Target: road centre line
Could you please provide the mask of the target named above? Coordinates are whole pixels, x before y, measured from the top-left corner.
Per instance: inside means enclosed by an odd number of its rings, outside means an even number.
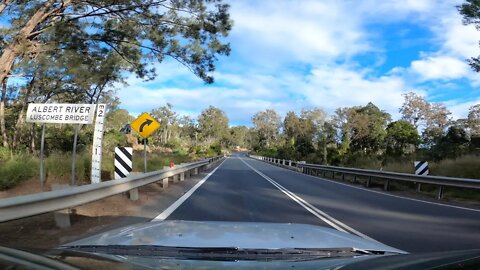
[[[342,232],[351,233],[363,238],[366,239],[378,242],[378,241],[358,231],[339,221],[307,202],[303,199],[279,184],[271,178],[256,169],[246,162],[241,158],[239,158],[243,163],[258,174],[263,178],[268,181],[289,197],[318,218],[331,226],[337,230]]]
[[[207,175],[194,186],[186,193],[166,209],[160,214],[150,221],[152,222],[161,221],[165,220],[169,216],[193,194],[210,176],[214,174],[216,170],[222,166],[222,164],[228,159],[227,157],[224,161],[211,172]]]

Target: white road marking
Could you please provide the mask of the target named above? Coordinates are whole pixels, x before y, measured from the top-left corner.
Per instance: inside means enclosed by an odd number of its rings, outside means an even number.
[[[211,172],[207,175],[194,186],[186,193],[171,205],[159,215],[153,219],[152,218],[151,222],[158,221],[162,221],[164,220],[182,204],[207,180],[217,169],[221,167],[224,162],[229,158],[227,157],[222,163]]]
[[[354,229],[334,218],[312,205],[294,193],[279,184],[271,178],[256,169],[246,162],[241,158],[239,158],[243,163],[277,188],[308,211],[317,217],[337,230],[348,233],[351,233],[366,239],[378,242],[374,239]]]
[[[405,197],[388,193],[370,189],[368,188],[360,187],[349,184],[343,183],[328,179],[316,176],[301,173],[293,170],[289,170],[281,167],[278,167],[295,173],[296,173],[313,178],[318,180],[319,179],[330,182],[336,184],[341,185],[352,188],[361,190],[375,193],[383,195],[402,199],[414,201],[429,204],[447,207],[477,212],[480,212],[480,209],[476,209],[458,206],[439,203],[427,201],[422,200],[413,198]],[[268,162],[264,162],[264,163],[269,164]],[[259,161],[261,160],[256,160]]]

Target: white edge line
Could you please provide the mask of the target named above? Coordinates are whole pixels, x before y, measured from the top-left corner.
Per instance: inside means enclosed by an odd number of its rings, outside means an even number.
[[[313,178],[318,180],[318,179],[341,185],[348,187],[379,194],[392,197],[408,200],[420,202],[435,205],[448,207],[477,212],[480,212],[480,210],[476,209],[458,206],[439,203],[421,200],[392,194],[374,190],[366,188],[356,186],[344,183],[339,182],[324,178],[310,175],[287,169],[277,166],[270,164],[270,163],[259,160],[253,159],[254,160],[271,165],[272,166],[278,167],[285,170]]]
[[[240,160],[253,170],[280,190],[308,211],[313,214],[320,219],[334,228],[338,230],[346,233],[350,232],[365,239],[367,239],[378,242],[378,241],[360,232],[337,220],[312,205],[304,200],[300,197],[279,184],[275,181],[254,168],[249,164],[240,158]]]
[[[217,169],[221,167],[222,165],[227,159],[225,159],[222,163],[211,172],[207,175],[194,186],[186,193],[182,196],[176,201],[172,204],[160,214],[153,219],[152,218],[151,222],[162,221],[166,219],[170,215],[182,204],[204,183],[209,177],[215,173]]]

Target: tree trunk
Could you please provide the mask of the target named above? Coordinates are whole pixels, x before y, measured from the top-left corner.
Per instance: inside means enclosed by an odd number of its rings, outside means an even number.
[[[12,144],[12,148],[15,148],[19,145],[21,136],[22,134],[21,130],[24,124],[24,119],[25,111],[30,95],[32,89],[36,78],[32,78],[32,79],[25,89],[24,97],[22,101],[21,109],[18,116],[16,123],[13,140]]]
[[[5,79],[2,84],[1,96],[0,101],[0,132],[1,134],[3,147],[8,147],[7,135],[6,131],[5,116],[6,94],[7,88],[7,83]]]
[[[30,152],[35,155],[37,154],[35,142],[36,132],[36,124],[34,123],[32,123],[32,126],[30,132]]]

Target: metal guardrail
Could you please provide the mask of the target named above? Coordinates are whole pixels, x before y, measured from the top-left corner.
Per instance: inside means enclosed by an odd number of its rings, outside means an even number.
[[[108,181],[95,184],[71,187],[70,188],[8,198],[0,199],[0,222],[2,222],[70,208],[102,199],[107,197],[125,192],[178,175],[187,176],[198,173],[198,169],[206,169],[213,163],[223,158],[223,155],[187,164],[176,165],[175,167],[158,171],[142,174],[134,175],[121,179]]]
[[[347,175],[352,175],[354,183],[357,176],[364,177],[368,177],[365,184],[368,188],[373,178],[384,181],[384,190],[388,190],[389,186],[391,180],[396,181],[412,182],[417,184],[417,189],[419,192],[422,184],[430,184],[438,186],[437,200],[443,198],[444,187],[454,187],[480,189],[480,179],[457,178],[438,176],[426,176],[411,174],[362,169],[310,164],[302,162],[280,159],[250,155],[250,157],[277,165],[293,168],[300,172],[310,175],[325,177],[327,172],[332,173],[332,178],[335,178],[335,173],[340,173],[343,181],[346,174]]]

